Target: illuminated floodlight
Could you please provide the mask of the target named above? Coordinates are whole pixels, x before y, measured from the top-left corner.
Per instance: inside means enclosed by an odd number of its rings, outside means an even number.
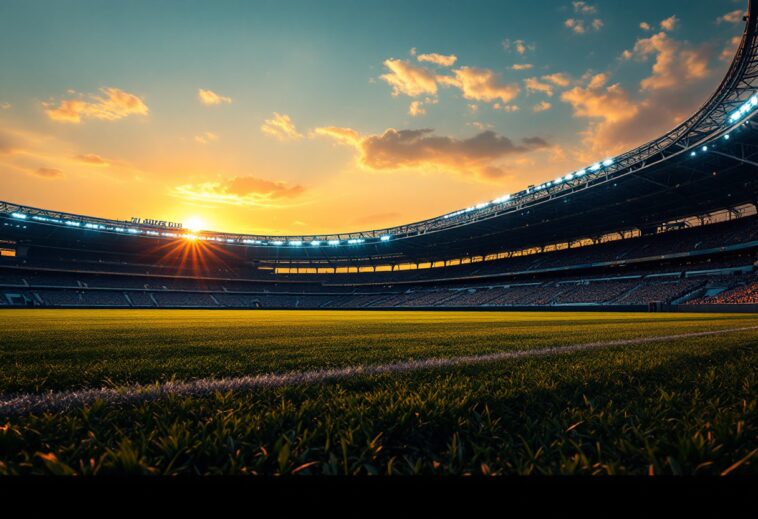
[[[727,140],[731,139],[730,138],[730,134],[726,134],[725,136],[724,134],[724,139]]]
[[[391,237],[390,235],[383,235],[385,236],[381,236],[380,240],[383,242],[386,242],[390,241]]]
[[[584,169],[583,169],[576,172],[576,176],[579,177],[584,175],[588,172]]]
[[[336,246],[340,245],[340,241],[338,240],[329,240],[328,243],[331,246]]]
[[[696,156],[696,152],[694,151],[690,153],[691,157],[695,157]]]
[[[353,245],[364,243],[366,241],[363,239],[350,239],[349,241],[348,239],[348,244]]]
[[[480,203],[475,206],[475,210],[476,208],[477,210],[482,209],[488,206],[489,204],[489,202],[484,202],[486,203]]]
[[[703,152],[707,152],[708,150],[708,146],[703,146],[702,150]]]
[[[593,172],[597,171],[601,169],[601,164],[599,163],[597,163],[590,167],[590,171],[594,171]]]
[[[22,213],[12,213],[11,216],[18,219],[26,219],[27,217],[28,216]]]
[[[558,177],[554,182],[555,185],[562,183],[564,179],[562,178],[564,177]]]
[[[284,245],[284,242],[279,240],[275,240],[277,241],[272,241],[271,244],[275,246],[280,246]]]
[[[604,161],[603,164],[604,167],[608,167],[614,164],[614,160],[612,159],[608,159]]]
[[[296,241],[290,241],[289,244],[291,246],[297,247],[302,246],[303,242],[298,240],[294,240]]]
[[[574,175],[570,173],[565,176],[566,181],[567,180],[572,180],[574,177]]]
[[[312,246],[317,247],[321,245],[321,242],[317,240],[314,240],[310,242],[311,247]]]

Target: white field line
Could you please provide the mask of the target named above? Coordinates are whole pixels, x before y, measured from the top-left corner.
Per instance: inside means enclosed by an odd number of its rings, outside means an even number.
[[[286,386],[321,383],[365,376],[400,373],[460,366],[487,364],[506,360],[549,356],[591,350],[694,338],[758,330],[758,326],[737,328],[663,336],[655,336],[534,349],[510,351],[487,354],[408,360],[376,365],[310,370],[306,371],[215,379],[200,379],[187,382],[172,381],[148,385],[138,384],[114,388],[101,388],[50,392],[39,394],[30,393],[12,396],[0,396],[0,416],[10,416],[34,413],[66,411],[73,408],[91,405],[99,400],[112,404],[136,403],[154,400],[168,396],[201,396],[221,392],[274,388]]]

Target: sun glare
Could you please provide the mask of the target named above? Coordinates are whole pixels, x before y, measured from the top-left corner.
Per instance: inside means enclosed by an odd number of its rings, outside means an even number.
[[[185,222],[184,227],[192,232],[196,232],[205,229],[205,223],[200,217],[192,216]]]

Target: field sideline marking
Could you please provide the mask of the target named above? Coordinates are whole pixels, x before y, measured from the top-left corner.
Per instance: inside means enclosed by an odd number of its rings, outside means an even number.
[[[46,412],[58,412],[89,405],[101,400],[110,404],[136,403],[155,400],[167,396],[200,396],[229,391],[273,388],[295,385],[312,384],[347,379],[355,377],[409,372],[450,367],[484,364],[513,359],[540,357],[621,346],[634,345],[758,330],[758,326],[673,335],[636,338],[525,350],[521,350],[456,357],[442,357],[414,360],[399,361],[383,364],[272,374],[215,379],[202,379],[186,382],[170,382],[148,385],[137,384],[118,388],[101,388],[50,392],[39,394],[30,393],[12,396],[0,396],[0,416],[10,416]]]

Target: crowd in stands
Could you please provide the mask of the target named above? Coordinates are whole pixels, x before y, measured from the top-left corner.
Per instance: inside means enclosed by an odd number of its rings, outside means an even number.
[[[690,297],[694,303],[718,304],[758,303],[758,282],[752,274],[748,276],[675,278],[664,277],[624,279],[592,278],[512,285],[429,288],[418,286],[411,289],[390,291],[386,288],[356,292],[273,292],[260,289],[247,293],[210,289],[206,285],[191,286],[183,283],[181,289],[151,288],[137,289],[78,287],[63,286],[57,289],[52,285],[39,288],[0,282],[0,304],[33,304],[39,306],[185,307],[208,308],[379,308],[524,307],[574,305],[645,305],[652,302],[669,303]],[[702,295],[708,287],[726,287],[725,291],[709,298]]]
[[[710,297],[704,297],[691,302],[693,304],[758,304],[758,279],[754,278],[745,283],[742,283],[737,286]]]
[[[661,280],[643,283],[616,301],[620,304],[646,304],[652,302],[672,302],[683,296],[693,292],[707,283],[707,280],[701,279],[684,279],[686,280],[666,281]]]

